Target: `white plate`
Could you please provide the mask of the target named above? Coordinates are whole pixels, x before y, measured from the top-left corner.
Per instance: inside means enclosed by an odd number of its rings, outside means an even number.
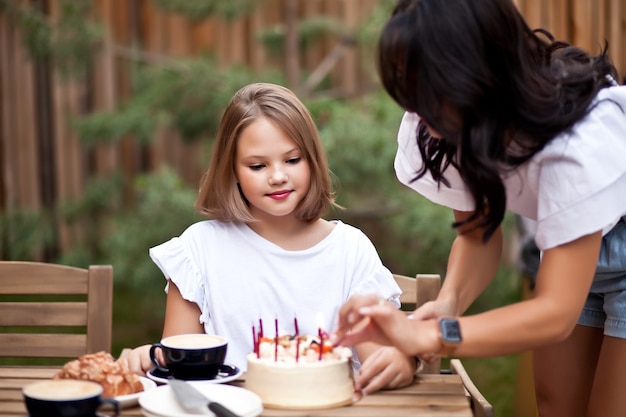
[[[254,393],[246,389],[229,385],[217,384],[206,381],[190,381],[188,382],[205,395],[209,399],[216,401],[228,408],[236,414],[242,417],[255,417],[260,415],[263,411],[263,406],[260,397]],[[162,385],[155,389],[146,391],[141,394],[139,398],[139,403],[144,414],[149,417],[187,417],[196,415],[213,416],[214,414],[206,408],[197,411],[193,413],[188,412],[180,406],[174,394],[169,385]]]
[[[233,381],[239,378],[243,373],[241,369],[233,365],[224,364],[215,378],[201,381],[211,383],[225,383]],[[154,368],[147,372],[147,377],[151,379],[151,380],[160,384],[167,384],[170,376],[162,373],[158,369]]]
[[[128,408],[137,405],[139,397],[143,393],[156,388],[157,384],[153,381],[145,377],[139,377],[139,378],[144,390],[141,392],[131,394],[115,396],[114,399],[118,401],[120,409]],[[113,408],[110,404],[106,404],[101,407],[101,409],[111,409]]]

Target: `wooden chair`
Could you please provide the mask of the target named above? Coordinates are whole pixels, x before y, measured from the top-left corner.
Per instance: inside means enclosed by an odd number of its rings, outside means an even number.
[[[403,292],[400,299],[403,310],[407,311],[407,314],[428,301],[435,300],[440,289],[441,285],[441,277],[437,274],[419,274],[414,278],[398,274],[394,274],[394,279]],[[463,383],[475,417],[494,417],[493,407],[480,392],[467,373],[459,359],[450,359],[450,372],[459,375]],[[442,372],[441,367],[441,361],[438,360],[430,364],[425,364],[424,368],[422,372],[429,374],[437,374]]]
[[[47,358],[47,364],[54,362],[54,358],[75,358],[83,354],[104,351],[111,352],[113,281],[113,270],[111,265],[94,265],[86,269],[47,263],[1,261],[0,266],[0,357],[24,361],[24,358]]]
[[[429,301],[435,300],[440,289],[441,285],[441,279],[439,274],[417,274],[415,278],[397,274],[393,274],[395,281],[403,292],[400,298],[401,308],[409,313],[418,307]],[[440,359],[430,364],[424,364],[423,373],[436,374],[440,373],[441,365]]]
[[[450,359],[450,366],[452,373],[457,374],[460,376],[469,398],[471,407],[475,417],[494,417],[494,412],[493,407],[484,397],[475,385],[459,359]]]

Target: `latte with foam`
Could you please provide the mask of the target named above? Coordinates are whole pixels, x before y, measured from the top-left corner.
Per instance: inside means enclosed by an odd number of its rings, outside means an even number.
[[[161,342],[161,344],[172,348],[183,349],[201,349],[220,346],[226,344],[226,340],[222,337],[216,335],[200,334],[186,334],[182,335],[177,335],[164,338]]]
[[[105,404],[113,407],[115,416],[119,415],[119,402],[112,398],[102,397],[103,388],[100,384],[92,381],[67,379],[54,379],[36,382],[25,386],[22,391],[25,404],[30,417],[76,417],[95,416],[98,409]]]
[[[88,381],[74,380],[51,380],[34,383],[26,386],[23,390],[24,395],[34,398],[45,400],[58,401],[63,401],[80,399],[98,396],[102,393],[103,389],[100,384]]]

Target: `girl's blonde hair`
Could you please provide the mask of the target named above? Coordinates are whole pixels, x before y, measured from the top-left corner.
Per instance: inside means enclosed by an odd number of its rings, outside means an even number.
[[[199,193],[195,203],[196,210],[210,218],[222,221],[233,221],[250,222],[255,221],[249,210],[247,201],[240,191],[235,174],[235,162],[238,140],[244,129],[260,118],[265,118],[271,121],[296,143],[302,154],[302,158],[307,161],[311,172],[311,181],[309,190],[296,209],[296,215],[300,220],[311,222],[321,217],[334,203],[332,184],[326,154],[321,143],[318,130],[308,110],[292,91],[282,86],[266,83],[254,83],[241,88],[232,98],[222,117],[208,168],[201,181]]]

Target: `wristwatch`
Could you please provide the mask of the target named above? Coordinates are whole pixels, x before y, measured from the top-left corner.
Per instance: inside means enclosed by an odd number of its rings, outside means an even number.
[[[441,345],[441,350],[436,353],[442,357],[448,357],[454,353],[462,340],[460,325],[457,319],[452,317],[444,317],[439,319],[439,337]]]

